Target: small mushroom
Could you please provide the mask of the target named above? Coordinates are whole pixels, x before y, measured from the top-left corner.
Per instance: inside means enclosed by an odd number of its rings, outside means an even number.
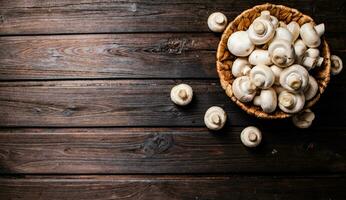
[[[249,73],[251,69],[251,66],[247,59],[243,58],[238,58],[233,62],[232,69],[232,73],[234,77],[247,76]]]
[[[273,65],[270,67],[275,77],[275,81],[274,84],[276,85],[280,85],[280,80],[279,82],[280,78],[280,75],[283,69],[275,65]]]
[[[307,49],[307,47],[304,42],[300,39],[298,39],[294,44],[294,48],[296,56],[297,62],[297,63],[301,64],[301,62],[305,53]]]
[[[297,114],[292,117],[292,121],[295,126],[299,128],[305,129],[310,127],[312,123],[315,118],[315,114],[309,109],[307,109]]]
[[[331,58],[331,71],[332,75],[336,75],[340,73],[342,71],[343,67],[343,63],[340,57],[336,56],[337,55],[332,55]]]
[[[250,74],[249,74],[251,82],[257,87],[262,89],[266,89],[270,87],[274,84],[275,78],[273,71],[267,66],[265,65],[260,65],[257,65],[251,69]]]
[[[181,84],[174,86],[171,90],[170,96],[172,101],[176,104],[182,106],[184,106],[190,103],[192,99],[193,95],[193,91],[191,87],[192,86],[190,86],[186,84]]]
[[[273,88],[269,88],[267,89],[261,90],[260,95],[255,97],[254,100],[254,105],[259,106],[261,107],[263,111],[267,113],[271,113],[274,112],[277,106],[277,95],[274,89]]]
[[[292,93],[287,91],[283,91],[279,94],[278,98],[278,102],[279,108],[283,111],[287,113],[296,113],[300,112],[303,108],[305,103],[305,98],[303,94],[301,93]]]
[[[306,23],[301,26],[300,31],[300,35],[302,39],[307,46],[311,48],[315,48],[321,45],[321,41],[320,37],[324,34],[325,30],[325,27],[323,23],[316,26],[314,26],[314,24],[310,22],[311,23]]]
[[[285,40],[289,42],[291,44],[292,44],[294,40],[293,41],[293,36],[291,32],[285,27],[280,27],[276,29],[276,31],[275,35],[273,39],[273,41],[278,40]]]
[[[259,45],[264,44],[271,40],[274,37],[275,31],[274,27],[271,21],[270,14],[268,11],[262,11],[261,14],[262,15],[254,20],[254,21],[250,26],[248,30],[248,34],[250,39],[255,45]]]
[[[214,12],[216,13],[212,13],[208,18],[208,26],[211,31],[216,32],[223,32],[227,25],[227,18],[223,13],[219,12]]]
[[[244,102],[251,102],[254,97],[256,93],[256,88],[254,84],[252,84],[248,76],[242,76],[235,79],[232,85],[232,90],[234,95],[239,101]]]
[[[211,106],[206,112],[204,117],[204,121],[207,128],[211,130],[219,130],[223,128],[227,119],[227,116],[224,110],[220,107],[216,106]]]
[[[254,50],[255,46],[251,41],[248,36],[248,33],[244,31],[238,31],[231,34],[231,35],[228,40],[227,45],[228,48],[231,53],[236,56],[241,57],[245,57],[251,54],[252,51]]]
[[[298,39],[300,32],[300,27],[298,23],[294,21],[291,21],[287,26],[287,28],[290,32],[292,36],[293,42],[294,42]]]
[[[252,65],[257,65],[261,64],[266,65],[271,65],[272,63],[271,59],[267,50],[257,49],[250,54],[249,59],[249,63]]]
[[[307,87],[304,92],[306,102],[307,101],[308,101],[312,99],[317,94],[318,90],[318,84],[314,77],[313,78],[310,74],[309,78],[309,82]]]
[[[316,66],[319,67],[322,65],[324,58],[319,56],[319,50],[315,48],[310,48],[305,51],[307,52],[305,52],[301,62],[303,66],[304,66],[308,69],[306,70],[310,70],[316,67]]]
[[[242,130],[242,131],[240,135],[241,140],[243,144],[247,147],[254,147],[258,146],[261,142],[262,138],[262,134],[260,130],[256,127],[252,126],[249,126]]]
[[[278,66],[283,68],[291,65],[294,63],[295,59],[294,47],[293,46],[289,41],[285,40],[277,39],[278,40],[274,40],[269,46],[268,51],[270,56],[273,63]]]
[[[308,85],[309,79],[309,74],[307,70],[303,67],[301,65],[295,64],[283,70],[281,74],[280,75],[280,85],[289,91],[294,92],[301,92],[305,90]]]

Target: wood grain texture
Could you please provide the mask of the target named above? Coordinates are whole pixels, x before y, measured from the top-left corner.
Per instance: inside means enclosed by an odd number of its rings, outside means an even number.
[[[212,12],[219,11],[224,12],[231,21],[233,19],[244,10],[256,5],[269,2],[265,0],[260,0],[254,1],[250,0],[236,1],[213,0],[203,1],[194,0],[187,2],[185,0],[157,1],[143,1],[139,0],[127,1],[112,1],[110,0],[98,1],[87,0],[80,2],[70,0],[52,1],[54,0],[44,1],[32,0],[23,2],[19,0],[10,1],[0,0],[0,34],[4,35],[15,34],[28,34],[85,33],[143,32],[205,32],[209,31],[206,23],[208,17]],[[345,24],[345,2],[341,1],[316,0],[290,1],[279,0],[272,3],[282,4],[296,8],[307,14],[312,16],[317,22],[326,22],[328,32],[345,32],[345,27],[339,24]]]
[[[206,34],[128,34],[106,35],[84,35],[17,37],[0,37],[0,80],[31,79],[37,79],[110,78],[205,78],[216,77],[215,63],[215,51],[219,38],[212,34]]]
[[[280,176],[272,177],[234,176],[154,176],[82,176],[72,177],[68,176],[56,177],[35,177],[27,176],[24,178],[0,178],[0,198],[4,200],[10,200],[25,199],[29,200],[44,199],[56,200],[58,199],[73,200],[77,199],[90,200],[122,199],[155,200],[189,200],[193,199],[197,200],[252,199],[281,200],[285,199],[296,200],[323,200],[327,199],[342,200],[346,198],[344,187],[346,180],[344,176],[324,176],[302,177],[298,176],[292,177],[284,177]]]
[[[0,80],[29,80],[40,79],[44,80],[51,79],[77,79],[140,78],[205,78],[203,79],[217,78],[215,59],[217,45],[219,41],[219,37],[211,33],[180,33],[170,34],[122,34],[88,35],[35,36],[30,36],[0,37]],[[346,40],[343,35],[327,36],[327,38],[333,53],[339,55],[345,60]]]
[[[204,128],[134,128],[70,129],[0,129],[0,173],[13,174],[96,174],[109,174],[150,173],[154,174],[183,173],[267,173],[271,174],[282,173],[308,174],[321,173],[346,173],[346,148],[344,144],[346,137],[345,128],[300,130],[285,128],[273,129],[261,126],[264,138],[262,145],[255,149],[248,149],[241,144],[240,137],[241,128],[227,128],[217,133],[210,132]]]
[[[0,82],[0,126],[39,127],[84,127],[117,126],[204,126],[203,115],[210,106],[217,105],[223,107],[230,117],[226,126],[240,126],[264,124],[270,126],[274,122],[255,119],[244,112],[229,100],[216,80],[185,80],[184,82],[191,85],[195,94],[193,102],[185,108],[174,105],[170,99],[170,90],[175,84],[183,82],[177,80],[98,80],[94,81],[56,81],[16,82]],[[332,127],[344,126],[344,115],[346,96],[344,92],[345,86],[342,82],[339,86],[337,81],[332,83],[315,108],[317,118],[315,123],[317,127],[327,126]],[[287,126],[292,126],[289,121],[275,121],[274,126],[278,127]],[[329,106],[332,98],[334,106]]]

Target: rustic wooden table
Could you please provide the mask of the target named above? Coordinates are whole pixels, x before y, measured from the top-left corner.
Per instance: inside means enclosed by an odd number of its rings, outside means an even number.
[[[0,199],[74,199],[92,200],[107,199],[196,199],[346,199],[346,125],[345,121],[346,101],[346,74],[333,77],[327,90],[314,110],[317,116],[313,126],[307,130],[298,130],[288,121],[262,121],[247,115],[228,99],[220,87],[215,68],[215,52],[220,35],[209,32],[206,24],[207,18],[214,11],[224,12],[231,20],[242,11],[265,1],[203,0],[158,0],[98,1],[86,0],[78,2],[70,0],[40,1],[0,0]],[[318,0],[285,1],[280,0],[274,2],[297,8],[313,17],[318,22],[325,22],[327,30],[326,37],[334,53],[346,60],[346,14],[344,1]],[[218,133],[209,132],[204,126],[203,119],[204,112],[212,105],[222,106],[228,112],[229,120],[226,128]],[[195,95],[192,105],[181,109],[170,102],[169,93],[172,86],[182,82],[191,84],[194,89]],[[257,125],[263,130],[264,138],[263,144],[255,150],[246,149],[241,143],[239,137],[240,131],[247,125]]]

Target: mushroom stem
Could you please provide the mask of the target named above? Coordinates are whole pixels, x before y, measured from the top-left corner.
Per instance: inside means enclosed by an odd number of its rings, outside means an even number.
[[[255,23],[254,21],[254,27],[253,27],[255,32],[260,35],[263,35],[266,31],[265,25],[261,22],[260,21],[256,21]]]
[[[265,81],[266,77],[264,75],[260,74],[256,74],[254,77],[253,83],[258,87],[262,87],[265,83]]]
[[[248,139],[252,142],[253,142],[257,141],[258,137],[257,136],[254,132],[251,131],[248,136]]]
[[[211,120],[214,124],[219,125],[221,123],[221,119],[219,115],[215,113],[211,116]]]
[[[301,78],[298,74],[294,73],[293,73],[289,75],[288,74],[287,80],[287,84],[292,88],[295,90],[301,89],[300,88],[302,84]]]
[[[225,20],[225,17],[222,15],[217,15],[215,18],[216,23],[222,25],[220,24],[224,24]]]
[[[293,95],[290,93],[286,93],[284,94],[279,96],[279,103],[283,106],[287,108],[292,108],[294,106],[295,100],[294,95]]]
[[[178,95],[181,99],[186,100],[188,96],[186,90],[185,89],[181,89],[178,93]]]
[[[325,26],[324,23],[322,23],[314,27],[317,33],[320,37],[324,34],[325,30]]]

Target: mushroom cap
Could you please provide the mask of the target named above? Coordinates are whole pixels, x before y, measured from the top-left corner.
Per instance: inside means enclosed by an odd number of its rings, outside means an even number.
[[[256,93],[256,88],[251,82],[248,76],[242,76],[235,79],[232,85],[232,91],[234,95],[239,101],[244,102],[251,102],[254,97]]]
[[[289,43],[293,43],[293,36],[291,32],[285,27],[278,27],[276,30],[275,35],[273,39],[273,41],[278,40],[285,40],[289,42]]]
[[[234,55],[240,57],[245,57],[251,54],[252,51],[254,50],[255,46],[250,40],[248,36],[248,33],[244,31],[238,31],[236,32],[235,32],[231,35],[230,36],[227,43],[228,50]]]
[[[303,67],[301,65],[295,64],[283,70],[281,74],[280,75],[280,85],[289,91],[298,93],[304,91],[308,85],[309,79],[309,74],[307,70]]]
[[[257,65],[251,69],[250,74],[250,79],[253,84],[257,87],[262,89],[266,89],[270,87],[274,84],[275,80],[275,78],[274,74],[270,68],[268,66],[260,64],[261,65]]]
[[[208,19],[207,23],[210,30],[214,32],[223,32],[227,25],[227,18],[223,13],[219,12],[213,12],[208,18]]]
[[[248,59],[250,64],[253,65],[257,65],[261,64],[266,65],[271,65],[272,63],[271,59],[267,50],[259,49],[255,49],[250,55]]]
[[[337,55],[332,55],[331,58],[331,71],[332,75],[336,75],[340,73],[342,71],[343,67],[343,63],[340,57],[336,56]]]
[[[309,109],[307,109],[297,114],[292,117],[292,121],[295,126],[299,128],[306,129],[304,128],[309,128],[312,124],[312,123],[315,118],[315,114]]]
[[[304,42],[300,39],[299,39],[295,41],[294,46],[295,53],[298,58],[298,62],[302,56],[303,58],[303,56],[305,53],[307,49],[307,48]]]
[[[305,44],[309,47],[314,48],[320,46],[321,42],[320,36],[324,33],[324,24],[321,24],[315,27],[312,22],[309,23],[306,23],[301,26],[300,31],[300,35]]]
[[[283,112],[290,113],[295,113],[300,112],[303,108],[305,104],[305,98],[303,93],[292,93],[288,91],[283,91],[279,94],[278,99],[279,104],[278,102],[279,107]]]
[[[293,42],[294,42],[298,39],[300,32],[300,27],[298,23],[294,21],[291,21],[287,26],[287,28],[290,32],[291,33]]]
[[[237,58],[233,63],[232,68],[231,68],[233,76],[236,77],[244,76],[248,75],[251,69],[251,66],[247,59],[243,58]]]
[[[283,69],[275,65],[272,65],[270,68],[272,71],[275,77],[275,81],[274,84],[276,85],[280,85],[279,79],[280,81],[280,75]]]
[[[252,126],[249,126],[242,130],[242,131],[240,135],[241,140],[243,144],[247,147],[255,147],[259,145],[261,143],[262,139],[262,134],[260,130],[256,127]]]
[[[273,88],[269,88],[267,89],[261,90],[260,95],[255,97],[254,100],[254,105],[260,106],[264,112],[269,113],[270,113],[274,112],[277,106],[277,95],[274,89]]]
[[[278,66],[283,68],[289,66],[293,64],[295,60],[295,54],[293,45],[289,42],[287,40],[277,39],[278,40],[274,40],[269,46],[268,51],[270,56],[273,63]]]
[[[268,20],[262,17],[259,17],[254,20],[254,21],[250,26],[248,30],[248,34],[249,38],[255,45],[259,45],[264,44],[271,40],[274,36],[275,34],[275,30],[273,25],[270,20]]]
[[[310,75],[309,78],[309,82],[307,87],[304,92],[305,97],[306,101],[310,100],[317,94],[318,90],[318,84],[314,77]]]
[[[216,106],[211,106],[206,112],[204,117],[204,121],[207,128],[211,130],[219,130],[223,128],[227,119],[227,116],[224,110],[220,107]]]
[[[193,92],[192,87],[186,84],[180,84],[175,86],[171,89],[171,91],[170,96],[172,101],[176,104],[182,106],[184,106],[190,103],[193,97]]]

